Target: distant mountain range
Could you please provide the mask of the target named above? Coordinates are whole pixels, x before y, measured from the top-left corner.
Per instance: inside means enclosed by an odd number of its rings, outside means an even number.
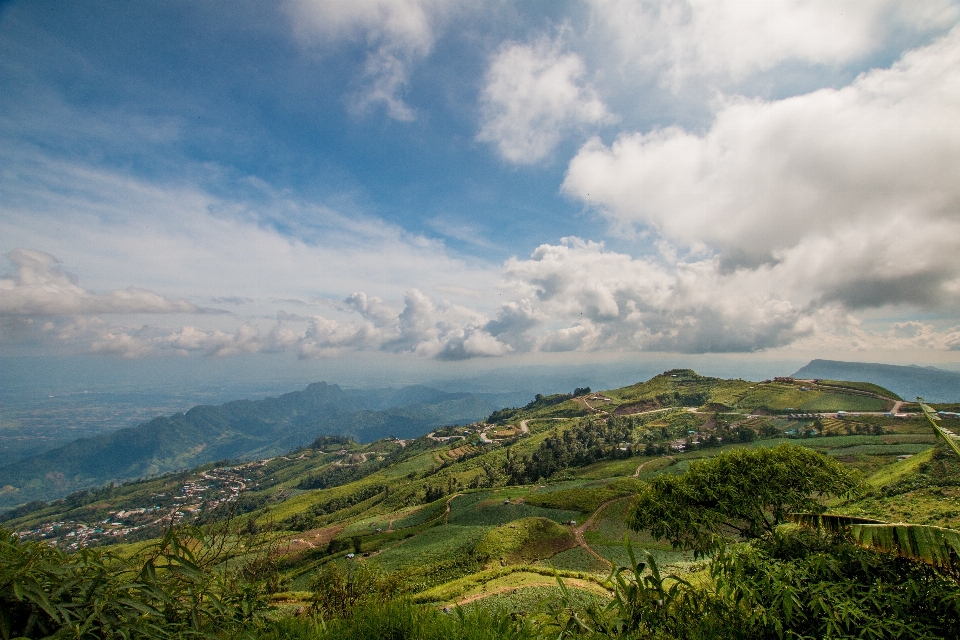
[[[917,395],[930,402],[960,402],[960,373],[932,367],[904,366],[873,363],[849,362],[815,359],[792,375],[796,378],[811,379],[826,379],[868,382],[882,386],[893,391],[906,400],[912,401]]]
[[[415,438],[443,425],[472,423],[501,408],[525,403],[530,398],[512,394],[450,393],[422,386],[364,391],[345,390],[336,385],[321,382],[309,385],[305,390],[259,400],[236,400],[219,406],[199,405],[187,411],[97,436],[78,439],[63,446],[0,467],[0,508],[37,499],[49,500],[83,488],[154,475],[224,459],[271,457],[308,444],[321,435],[346,435],[365,443],[389,436]]]

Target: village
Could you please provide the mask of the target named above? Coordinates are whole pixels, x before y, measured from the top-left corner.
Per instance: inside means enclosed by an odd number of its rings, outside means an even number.
[[[20,540],[38,540],[65,550],[74,550],[153,536],[167,527],[197,519],[202,514],[236,501],[244,490],[258,485],[250,476],[269,461],[261,460],[233,466],[220,467],[197,473],[193,478],[183,481],[178,491],[154,493],[145,500],[152,505],[110,511],[104,519],[93,522],[70,520],[45,523],[35,528],[16,532]]]

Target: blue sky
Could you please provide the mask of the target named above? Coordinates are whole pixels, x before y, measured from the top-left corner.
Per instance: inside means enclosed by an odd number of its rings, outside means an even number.
[[[222,358],[277,354],[330,364],[364,353],[363,362],[478,364],[711,355],[748,359],[801,360],[812,357],[957,365],[960,353],[960,3],[944,0],[909,3],[692,0],[468,3],[451,0],[290,0],[282,2],[8,2],[0,6],[0,344],[3,355]]]

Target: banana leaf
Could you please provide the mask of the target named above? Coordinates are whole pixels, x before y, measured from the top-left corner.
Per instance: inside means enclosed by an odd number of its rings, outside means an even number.
[[[950,569],[954,568],[960,558],[960,531],[933,526],[912,524],[854,524],[850,526],[850,535],[859,546],[894,553],[902,557],[927,563],[939,567]]]
[[[795,523],[805,527],[825,530],[833,533],[837,533],[846,530],[853,525],[858,524],[886,524],[884,521],[866,518],[833,514],[793,513],[787,515],[787,519]]]
[[[820,529],[836,533],[847,530],[853,542],[862,547],[895,554],[912,560],[925,562],[941,568],[952,569],[958,566],[960,559],[960,531],[927,525],[909,524],[900,523],[894,524],[872,519],[832,514],[816,514],[796,513],[787,515],[789,520],[806,527]]]

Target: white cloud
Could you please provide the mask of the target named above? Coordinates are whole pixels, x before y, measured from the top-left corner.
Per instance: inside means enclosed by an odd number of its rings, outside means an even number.
[[[59,317],[43,321],[22,317],[20,325],[6,327],[7,338],[51,340],[91,352],[131,357],[200,353],[216,358],[251,353],[291,351],[306,359],[339,357],[357,351],[382,351],[440,360],[457,360],[541,351],[638,351],[696,353],[752,352],[776,348],[850,350],[901,347],[915,352],[960,350],[960,327],[944,329],[914,322],[895,323],[886,331],[867,331],[847,312],[848,305],[825,294],[835,285],[829,281],[815,283],[797,274],[803,269],[789,260],[752,269],[725,270],[719,256],[669,263],[653,258],[639,258],[606,249],[602,244],[568,237],[560,245],[541,245],[526,259],[513,258],[504,263],[501,290],[511,298],[491,317],[474,309],[434,299],[413,288],[406,293],[400,311],[377,297],[355,292],[333,307],[355,313],[354,318],[336,319],[322,315],[298,316],[281,312],[267,327],[259,320],[246,321],[227,318],[236,328],[187,326],[173,327],[111,323],[95,316]]]
[[[745,282],[744,274],[722,275],[717,259],[668,265],[648,258],[637,258],[604,249],[602,244],[570,238],[558,246],[542,245],[526,260],[511,259],[505,266],[506,287],[533,307],[541,318],[549,318],[545,331],[537,337],[543,350],[634,350],[700,352],[753,351],[787,344],[807,331],[803,309],[786,296],[765,286],[762,277],[749,276],[754,282]]]
[[[562,52],[562,42],[542,39],[533,44],[506,44],[495,56],[487,73],[481,99],[483,125],[476,139],[494,144],[501,156],[512,162],[526,164],[538,162],[548,156],[566,133],[588,125],[595,125],[614,120],[594,88],[584,82],[585,66],[578,54]]]
[[[185,300],[171,300],[149,290],[132,287],[103,294],[95,294],[79,286],[76,280],[62,270],[57,259],[53,256],[44,252],[17,248],[6,255],[16,266],[16,274],[9,278],[0,278],[0,316],[22,316],[26,317],[107,314],[143,314],[196,313],[202,310]]]
[[[340,39],[364,40],[370,50],[365,66],[366,86],[358,97],[357,107],[362,110],[375,103],[383,103],[390,117],[403,121],[413,120],[416,114],[403,100],[402,93],[408,81],[412,66],[430,52],[435,40],[436,23],[454,4],[440,0],[288,0],[286,7],[296,33],[303,42],[321,46]]]
[[[808,302],[834,300],[850,308],[912,303],[921,307],[956,306],[960,299],[960,27],[935,43],[906,54],[893,68],[870,71],[842,90],[827,89],[778,101],[731,99],[719,111],[710,129],[701,135],[674,128],[623,134],[609,148],[597,139],[586,144],[571,162],[563,189],[603,211],[614,223],[648,229],[693,249],[719,251],[722,270],[764,272]]]
[[[948,27],[958,19],[958,4],[951,0],[931,0],[923,2],[905,3],[894,0],[767,0],[762,2],[735,0],[675,0],[653,1],[617,0],[590,0],[592,19],[599,32],[596,37],[615,41],[628,67],[637,65],[660,76],[666,82],[676,87],[692,77],[713,76],[741,80],[753,73],[769,69],[788,61],[834,65],[862,58],[880,47],[890,31],[922,32]]]
[[[0,221],[0,252],[31,246],[55,255],[82,278],[83,287],[96,291],[124,289],[132,283],[165,296],[221,305],[235,312],[276,314],[276,300],[343,299],[356,290],[396,301],[413,285],[434,296],[441,285],[484,291],[496,284],[495,266],[451,256],[443,244],[405,231],[397,226],[352,210],[348,214],[294,199],[288,193],[246,193],[247,199],[219,197],[196,185],[155,183],[113,172],[33,155],[12,158],[0,181],[6,196]],[[230,301],[214,302],[212,297],[254,299],[240,309]],[[215,185],[224,192],[233,185]]]

